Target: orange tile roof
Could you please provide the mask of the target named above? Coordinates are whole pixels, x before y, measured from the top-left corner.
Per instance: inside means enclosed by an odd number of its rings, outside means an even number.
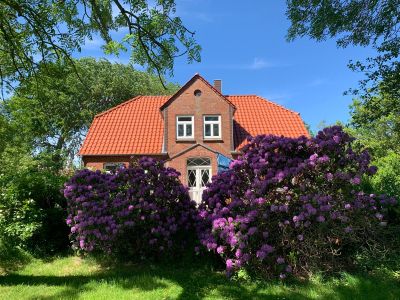
[[[115,154],[119,155],[126,154],[160,154],[162,149],[163,137],[163,120],[159,108],[164,103],[171,97],[169,96],[138,96],[96,116],[93,121],[80,151],[80,155],[108,155]]]
[[[80,155],[120,155],[143,154],[162,154],[164,124],[160,109],[172,96],[138,96],[96,116],[90,128],[80,151]],[[224,96],[237,108],[234,117],[234,133],[235,149],[238,150],[245,144],[247,135],[270,134],[281,135],[289,137],[309,136],[305,126],[299,114],[272,102],[255,95],[244,95],[242,96]]]
[[[227,96],[228,99],[235,105],[237,109],[234,116],[234,135],[235,149],[237,150],[242,148],[246,142],[247,135],[254,136],[264,134],[282,135],[288,137],[298,137],[302,135],[309,136],[309,134],[299,114],[273,102],[256,95],[242,95],[240,96]]]

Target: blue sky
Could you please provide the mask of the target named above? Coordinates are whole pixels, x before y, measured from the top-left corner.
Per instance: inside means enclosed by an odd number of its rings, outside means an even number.
[[[223,94],[257,94],[283,105],[300,113],[306,123],[315,131],[322,120],[329,124],[339,120],[345,122],[349,119],[349,107],[352,97],[342,95],[348,88],[356,87],[358,80],[364,78],[363,74],[350,71],[347,66],[350,59],[363,59],[374,54],[373,49],[360,47],[337,48],[334,39],[318,43],[307,38],[302,38],[290,43],[285,38],[289,23],[285,15],[285,1],[258,0],[248,1],[210,0],[177,0],[177,13],[189,29],[196,31],[196,39],[202,47],[202,63],[187,64],[184,58],[177,60],[172,81],[183,84],[197,72],[212,83],[214,79],[222,79]],[[99,49],[99,42],[95,40],[88,43],[79,56],[105,56]],[[123,63],[128,60],[127,56],[122,55],[119,59]]]

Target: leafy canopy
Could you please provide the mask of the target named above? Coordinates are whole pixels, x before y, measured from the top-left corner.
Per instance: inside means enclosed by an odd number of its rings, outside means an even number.
[[[400,106],[398,101],[391,96],[381,91],[378,95],[369,98],[362,101],[355,99],[351,107],[351,120],[348,129],[349,132],[357,138],[357,142],[359,146],[364,145],[373,155],[374,160],[373,163],[378,167],[378,171],[370,181],[371,186],[373,191],[388,194],[400,198],[400,115]]]
[[[64,61],[43,64],[38,67],[38,77],[30,76],[21,82],[13,97],[4,102],[3,106],[11,126],[16,134],[15,138],[19,137],[35,151],[50,153],[61,164],[65,158],[73,159],[92,120],[95,115],[140,94],[171,94],[179,87],[174,84],[167,84],[165,89],[161,84],[157,77],[135,70],[132,66],[112,63],[106,60],[96,60],[92,58],[85,58],[74,61],[74,67]],[[78,71],[80,80],[76,75]]]
[[[378,56],[368,59],[366,64],[359,62],[350,62],[350,69],[365,72],[368,78],[360,82],[360,90],[353,90],[353,92],[369,97],[377,92],[381,88],[398,100],[400,96],[400,67],[399,60],[400,38],[399,26],[400,20],[400,0],[377,0],[373,1],[365,0],[351,1],[339,0],[325,1],[303,0],[287,0],[287,16],[291,22],[291,26],[288,31],[288,39],[292,40],[298,37],[308,36],[319,41],[329,38],[336,38],[338,46],[345,47],[349,45],[372,46],[379,52]],[[384,86],[380,87],[380,81],[386,82]]]
[[[159,0],[155,1],[141,0],[88,0],[66,0],[62,1],[44,0],[0,0],[0,76],[3,84],[7,83],[9,87],[13,87],[15,82],[36,72],[40,63],[67,58],[68,62],[72,63],[71,56],[72,52],[80,52],[85,43],[100,36],[104,43],[103,49],[108,53],[118,54],[122,51],[130,51],[132,61],[143,66],[147,66],[149,71],[156,72],[160,77],[167,72],[172,73],[173,64],[176,57],[186,55],[188,62],[200,61],[200,46],[194,41],[194,33],[185,27],[180,18],[175,15],[176,7],[175,0]]]

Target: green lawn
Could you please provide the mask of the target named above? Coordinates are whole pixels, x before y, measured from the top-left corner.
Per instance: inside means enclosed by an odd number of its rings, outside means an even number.
[[[306,283],[291,283],[269,282],[262,283],[238,282],[227,279],[222,272],[213,271],[209,265],[197,261],[184,268],[183,263],[171,265],[164,264],[152,265],[123,265],[111,268],[101,266],[93,260],[86,260],[76,257],[65,257],[49,261],[33,260],[18,270],[4,272],[0,277],[0,299],[152,299],[400,299],[400,273],[390,272],[365,275],[349,275],[345,274],[339,279],[331,279],[324,281],[314,278]]]

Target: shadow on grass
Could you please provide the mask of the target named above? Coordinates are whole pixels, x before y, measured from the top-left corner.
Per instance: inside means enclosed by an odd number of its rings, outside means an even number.
[[[59,287],[63,289],[55,295],[41,298],[46,299],[77,298],[83,293],[95,289],[96,283],[105,283],[125,289],[137,289],[141,291],[151,291],[168,287],[164,280],[169,281],[181,287],[183,291],[178,295],[173,295],[180,299],[202,299],[211,295],[216,298],[239,299],[400,299],[400,282],[392,276],[385,276],[381,274],[369,275],[345,275],[339,280],[333,280],[298,283],[262,282],[257,283],[247,282],[239,282],[227,279],[223,272],[215,271],[212,265],[198,261],[178,264],[134,265],[122,265],[105,268],[97,273],[89,275],[45,276],[25,275],[13,273],[0,277],[0,286],[6,286],[10,287],[20,285],[36,286],[40,285]]]

